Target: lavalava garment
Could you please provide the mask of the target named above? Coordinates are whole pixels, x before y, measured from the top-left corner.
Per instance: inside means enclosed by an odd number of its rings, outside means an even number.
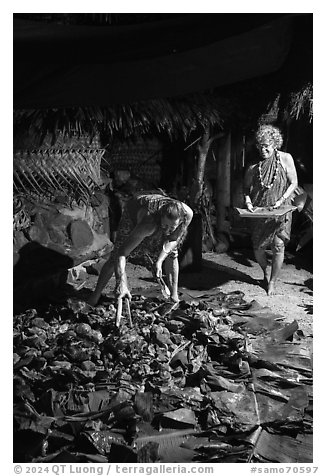
[[[266,207],[273,206],[278,199],[280,199],[287,189],[289,185],[286,172],[280,160],[280,155],[283,153],[278,151],[272,157],[262,161],[255,167],[253,175],[250,196],[254,207]],[[251,232],[251,236],[254,249],[261,247],[267,247],[272,243],[275,236],[281,238],[285,244],[290,240],[292,217],[292,211],[280,217],[274,218],[268,218],[250,219]],[[289,198],[283,202],[283,205],[290,205],[291,199]]]
[[[112,258],[115,259],[120,247],[128,237],[131,232],[137,223],[137,214],[140,208],[145,208],[157,224],[157,228],[151,236],[147,237],[134,249],[128,258],[132,262],[142,264],[150,269],[151,265],[146,255],[148,254],[155,261],[162,249],[163,243],[167,238],[163,233],[160,227],[160,218],[161,220],[160,210],[166,203],[175,201],[174,199],[162,194],[151,192],[137,192],[130,203],[125,205],[118,228]],[[186,237],[186,230],[185,228],[178,242],[178,249]],[[186,214],[185,212],[180,221],[185,224]],[[177,256],[177,249],[169,254]]]

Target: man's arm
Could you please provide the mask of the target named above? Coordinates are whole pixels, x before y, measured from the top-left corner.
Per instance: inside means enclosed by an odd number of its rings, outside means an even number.
[[[285,159],[286,157],[286,168],[287,176],[289,183],[288,189],[286,191],[283,195],[283,198],[286,200],[290,197],[298,185],[298,181],[297,174],[293,158],[291,155],[287,153]]]
[[[298,185],[297,173],[296,170],[293,158],[290,153],[284,153],[283,157],[282,157],[285,170],[286,170],[287,179],[289,183],[288,187],[281,197],[278,199],[273,208],[277,208],[281,206],[292,194]]]

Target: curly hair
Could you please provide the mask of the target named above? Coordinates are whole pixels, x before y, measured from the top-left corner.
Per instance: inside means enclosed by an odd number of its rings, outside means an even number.
[[[277,149],[280,149],[283,143],[283,138],[280,130],[276,127],[271,125],[265,124],[266,125],[261,125],[256,132],[255,136],[257,145],[258,144],[260,144],[266,140],[271,141]]]

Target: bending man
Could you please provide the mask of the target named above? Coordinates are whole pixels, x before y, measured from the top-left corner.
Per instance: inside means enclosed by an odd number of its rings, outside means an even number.
[[[193,217],[193,213],[190,207],[184,203],[159,193],[139,192],[126,203],[119,226],[114,249],[101,270],[95,291],[90,296],[88,303],[93,306],[97,304],[103,290],[115,271],[116,285],[115,292],[117,297],[126,297],[131,300],[131,295],[128,288],[126,269],[126,261],[128,256],[138,254],[143,255],[147,253],[156,254],[157,258],[155,266],[156,276],[162,278],[162,266],[165,262],[165,270],[167,277],[167,284],[171,293],[171,300],[178,302],[178,278],[179,274],[178,249],[185,237],[187,229]]]

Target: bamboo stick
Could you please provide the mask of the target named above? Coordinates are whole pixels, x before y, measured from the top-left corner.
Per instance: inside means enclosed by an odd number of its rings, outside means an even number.
[[[130,307],[129,299],[127,297],[125,300],[127,312],[128,319],[130,327],[132,327],[133,326],[131,314]]]
[[[117,301],[116,319],[115,320],[116,327],[119,327],[120,325],[122,313],[122,299],[120,296]]]

